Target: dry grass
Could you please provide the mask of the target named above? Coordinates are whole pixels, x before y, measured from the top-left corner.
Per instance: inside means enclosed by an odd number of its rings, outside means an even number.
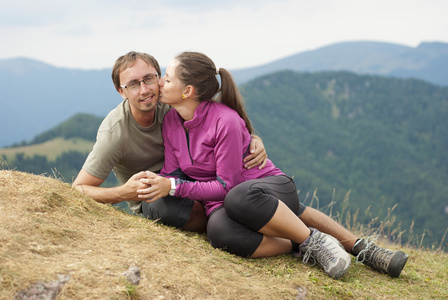
[[[15,294],[38,280],[51,281],[57,279],[57,274],[68,274],[71,279],[64,287],[58,299],[296,299],[299,288],[306,289],[309,299],[420,299],[429,298],[444,299],[448,297],[448,255],[440,251],[424,251],[412,249],[404,249],[412,256],[400,278],[394,279],[373,271],[361,264],[353,264],[347,275],[340,281],[332,280],[316,267],[310,267],[287,255],[273,258],[250,260],[237,257],[211,247],[203,235],[184,232],[154,223],[139,217],[126,214],[110,206],[99,204],[72,189],[70,185],[59,180],[10,170],[0,170],[0,210],[2,216],[0,222],[0,299],[13,299]],[[137,287],[126,282],[122,274],[132,265],[137,265],[142,270],[142,280]]]

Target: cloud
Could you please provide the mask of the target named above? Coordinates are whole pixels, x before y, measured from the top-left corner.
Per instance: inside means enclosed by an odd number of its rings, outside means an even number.
[[[218,65],[229,68],[249,67],[265,63],[290,55],[342,41],[357,40],[372,40],[416,46],[423,41],[438,40],[448,42],[448,21],[445,14],[448,9],[448,2],[439,0],[430,1],[414,0],[378,0],[374,2],[363,0],[299,0],[255,1],[243,0],[215,1],[193,0],[188,1],[174,0],[169,2],[129,0],[125,2],[116,0],[39,0],[15,0],[2,6],[0,14],[0,44],[9,46],[0,48],[0,59],[21,56],[33,58],[58,66],[82,68],[98,68],[111,67],[117,57],[131,50],[150,52],[165,66],[175,54],[185,50],[199,50],[213,58]]]

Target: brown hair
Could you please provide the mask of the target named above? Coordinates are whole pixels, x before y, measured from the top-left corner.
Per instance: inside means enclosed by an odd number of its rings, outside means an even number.
[[[139,52],[131,51],[117,59],[113,68],[111,76],[115,87],[117,91],[119,91],[120,85],[120,81],[119,74],[129,67],[133,66],[137,59],[139,58],[155,68],[160,78],[161,76],[161,70],[159,65],[156,59],[152,56],[148,54]]]
[[[247,114],[245,110],[243,98],[230,72],[223,68],[217,70],[212,60],[204,54],[196,52],[183,52],[175,57],[178,62],[176,69],[176,75],[179,80],[186,85],[191,85],[195,87],[199,101],[211,101],[214,96],[220,92],[220,98],[221,102],[236,111],[245,122],[248,129],[251,134],[253,133],[253,129]],[[216,77],[217,71],[221,77],[221,88],[219,88],[219,83]]]

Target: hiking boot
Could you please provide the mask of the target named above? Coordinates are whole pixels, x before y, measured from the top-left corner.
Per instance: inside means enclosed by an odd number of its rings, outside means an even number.
[[[376,270],[390,275],[393,277],[399,277],[399,276],[407,261],[409,256],[402,251],[395,251],[383,248],[374,244],[375,238],[369,238],[368,240],[360,239],[354,246],[352,250],[352,254],[356,256],[356,260],[363,263],[368,266]]]
[[[331,277],[335,279],[339,279],[345,274],[349,267],[351,262],[351,257],[344,249],[340,243],[333,237],[327,234],[321,232],[314,228],[310,228],[311,232],[310,236],[299,246],[300,252],[302,254],[304,263],[308,263],[312,259],[311,265],[314,266],[317,262],[321,265],[326,273]]]

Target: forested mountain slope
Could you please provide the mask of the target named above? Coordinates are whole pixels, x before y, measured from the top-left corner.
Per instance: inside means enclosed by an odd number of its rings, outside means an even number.
[[[294,177],[302,199],[316,190],[320,207],[328,205],[334,197],[338,211],[342,210],[344,196],[350,191],[349,206],[352,212],[359,207],[361,216],[370,205],[370,213],[385,216],[387,209],[397,205],[394,211],[402,225],[401,229],[409,233],[411,224],[415,221],[414,228],[420,236],[427,230],[425,234],[427,239],[440,242],[448,226],[448,185],[448,134],[448,88],[435,86],[422,81],[357,75],[344,72],[298,73],[292,72],[278,72],[252,81],[242,87],[251,121],[263,139],[270,158],[289,175]]]

